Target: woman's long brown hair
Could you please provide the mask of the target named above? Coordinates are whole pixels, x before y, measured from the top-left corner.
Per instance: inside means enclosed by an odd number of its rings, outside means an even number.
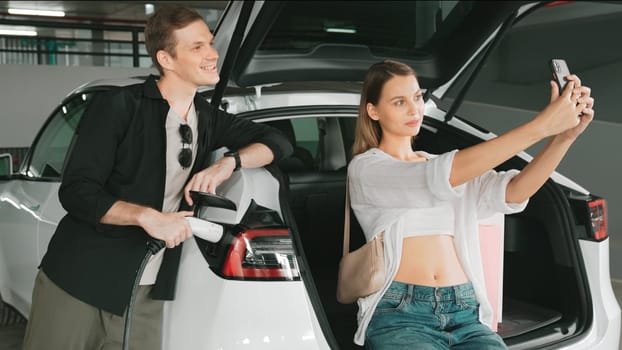
[[[401,76],[416,75],[413,69],[406,64],[390,60],[386,60],[381,62],[374,64],[369,68],[366,74],[362,90],[359,109],[359,113],[356,124],[355,135],[352,151],[353,156],[364,152],[379,145],[382,135],[382,131],[378,122],[370,118],[366,107],[368,103],[375,105],[378,103],[383,88],[386,82],[395,76]]]

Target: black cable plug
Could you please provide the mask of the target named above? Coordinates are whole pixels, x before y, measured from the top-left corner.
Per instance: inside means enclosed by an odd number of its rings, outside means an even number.
[[[166,244],[163,240],[151,239],[147,242],[147,248],[149,252],[153,255],[154,255],[164,248]]]

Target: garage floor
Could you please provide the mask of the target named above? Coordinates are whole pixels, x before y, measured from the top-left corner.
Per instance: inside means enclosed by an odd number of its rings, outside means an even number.
[[[4,327],[0,327],[0,349],[5,350],[21,350],[22,340],[24,333],[25,329],[25,325],[16,325],[18,326]],[[622,281],[612,281],[613,288],[619,304],[622,305]],[[622,343],[619,347],[619,350],[622,350]]]

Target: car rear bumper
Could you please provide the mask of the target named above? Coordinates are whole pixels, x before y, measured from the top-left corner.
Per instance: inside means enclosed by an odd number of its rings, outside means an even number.
[[[175,300],[165,303],[163,330],[163,349],[329,349],[302,281],[244,281],[223,279],[210,270],[193,239],[184,242]]]
[[[619,350],[621,318],[621,311],[612,288],[610,274],[609,263],[609,239],[606,240],[599,242],[580,240],[580,247],[582,252],[590,290],[592,299],[593,317],[593,321],[589,330],[581,337],[579,341],[573,340],[572,344],[568,344],[557,348],[571,350],[585,349],[614,350]]]

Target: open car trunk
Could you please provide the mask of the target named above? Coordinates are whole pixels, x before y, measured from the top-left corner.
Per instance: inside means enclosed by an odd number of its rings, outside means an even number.
[[[578,268],[581,260],[574,228],[567,223],[574,222],[565,190],[550,180],[531,198],[525,212],[505,216],[503,300],[503,315],[497,331],[511,348],[534,348],[580,334],[589,322],[587,286],[583,271]],[[350,149],[355,118],[339,116],[321,118],[322,129],[318,149],[318,158],[311,167],[292,167],[292,158],[280,164],[287,186],[287,200],[291,226],[297,238],[299,253],[303,257],[307,272],[303,275],[320,320],[324,320],[324,334],[342,349],[357,349],[352,339],[356,328],[357,304],[343,305],[336,302],[336,286],[338,266],[342,251],[346,166],[341,153]],[[472,136],[431,118],[426,118],[422,129],[415,142],[418,149],[438,154],[454,149],[460,149],[481,141]],[[355,216],[351,214],[351,250],[364,244],[364,237]],[[516,158],[501,165],[498,170],[523,168],[526,161]]]

